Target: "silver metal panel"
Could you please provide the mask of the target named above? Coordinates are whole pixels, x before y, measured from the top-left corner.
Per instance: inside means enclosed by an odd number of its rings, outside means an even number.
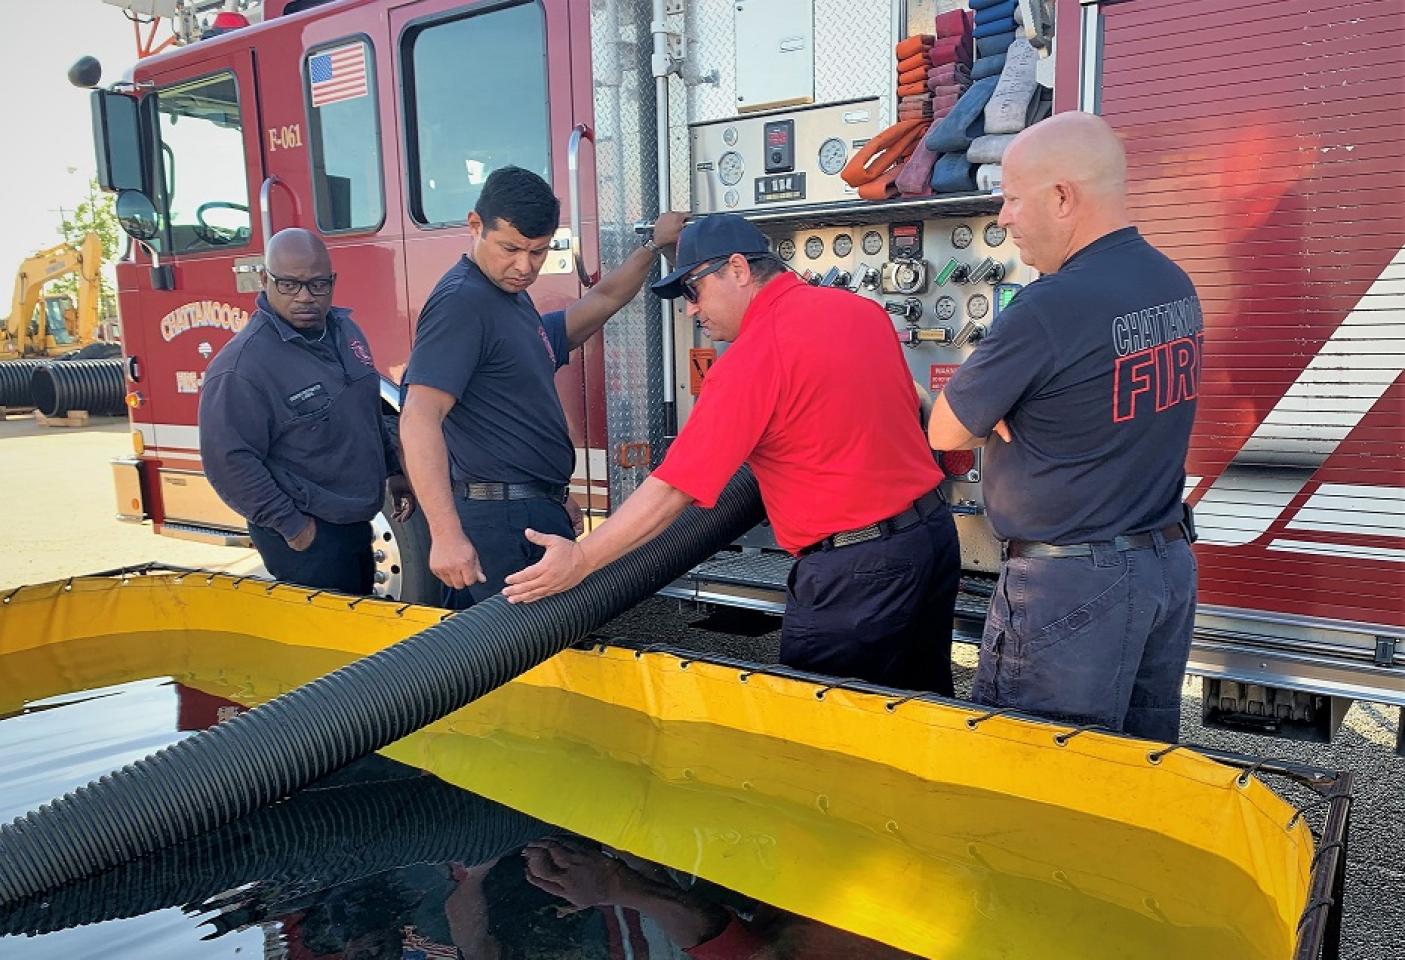
[[[895,4],[859,0],[815,0],[813,5],[815,58],[814,101],[824,103],[878,96],[881,101],[880,123],[891,123],[895,82],[893,47],[897,40]],[[734,20],[736,12],[733,0],[697,0],[688,4],[685,23],[686,51],[684,78],[688,85],[687,122],[694,123],[726,119],[738,115],[738,94],[735,70]]]
[[[776,106],[814,102],[816,64],[814,38],[814,5],[812,0],[734,0],[735,21],[734,42],[734,64],[737,92],[737,109],[747,111],[769,109]]]
[[[599,237],[602,273],[619,265],[640,243],[633,226],[638,221],[657,217],[658,178],[656,140],[655,86],[651,71],[652,38],[649,29],[652,4],[645,0],[597,0],[591,3],[591,43]],[[609,320],[604,333],[604,363],[610,502],[617,507],[648,474],[645,466],[621,467],[621,458],[611,454],[622,444],[648,444],[656,460],[663,441],[662,332],[657,299],[645,291]]]
[[[246,520],[228,507],[220,498],[203,473],[162,469],[157,473],[165,519],[169,521],[201,526],[225,528],[235,531],[246,530]]]
[[[692,126],[691,131],[693,209],[697,212],[769,210],[800,205],[857,200],[857,190],[839,178],[838,169],[826,174],[819,166],[821,146],[836,140],[842,153],[839,166],[882,129],[880,99],[872,98],[860,101],[791,109]],[[766,174],[764,132],[768,121],[793,121],[794,170],[776,174]],[[758,200],[758,181],[789,184],[793,189],[791,199]],[[740,179],[727,183],[727,173],[741,169]]]
[[[141,487],[140,470],[140,461],[135,459],[120,459],[111,461],[118,520],[132,522],[139,522],[145,519],[146,513]]]

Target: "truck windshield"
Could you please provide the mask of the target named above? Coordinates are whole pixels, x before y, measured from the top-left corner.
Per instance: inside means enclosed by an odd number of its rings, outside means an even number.
[[[160,90],[157,102],[159,149],[155,182],[164,187],[164,196],[157,196],[168,230],[162,241],[172,253],[208,251],[247,245],[251,234],[244,144],[236,80],[231,73],[220,73]]]

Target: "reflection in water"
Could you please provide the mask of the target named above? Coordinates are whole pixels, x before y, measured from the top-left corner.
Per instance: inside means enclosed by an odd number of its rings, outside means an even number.
[[[207,940],[255,927],[263,929],[268,954],[296,958],[587,958],[906,957],[869,940],[770,907],[713,884],[593,843],[385,758],[371,756],[279,804],[201,837],[4,911],[0,934],[31,936],[179,907],[198,921]],[[21,958],[42,940],[20,942],[4,955]]]

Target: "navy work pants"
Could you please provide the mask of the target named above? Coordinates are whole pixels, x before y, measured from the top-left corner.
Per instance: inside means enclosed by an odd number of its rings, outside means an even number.
[[[913,525],[880,538],[848,546],[817,550],[801,557],[792,568],[787,589],[779,661],[792,668],[900,688],[952,695],[951,653],[952,620],[960,573],[960,555],[955,525],[944,503]]]
[[[302,552],[293,550],[279,533],[272,529],[249,524],[250,536],[268,571],[275,579],[316,589],[326,589],[354,595],[370,595],[374,581],[374,563],[371,544],[372,529],[369,521],[347,524],[336,524],[316,518],[316,534],[310,546]]]
[[[1017,710],[1076,725],[1093,724],[1170,744],[1178,739],[1182,683],[1190,648],[1197,591],[1197,568],[1192,549],[1186,540],[1168,541],[1155,532],[1152,547],[1118,552],[1111,544],[1096,544],[1091,557],[1011,558],[1005,562],[985,626],[972,699],[980,704]]]
[[[450,609],[461,610],[502,591],[506,577],[535,563],[543,557],[544,549],[527,540],[523,532],[529,527],[541,533],[575,539],[575,532],[564,506],[559,502],[545,498],[514,500],[473,500],[456,496],[455,503],[462,528],[476,551],[487,582],[460,589],[445,587],[443,605]]]

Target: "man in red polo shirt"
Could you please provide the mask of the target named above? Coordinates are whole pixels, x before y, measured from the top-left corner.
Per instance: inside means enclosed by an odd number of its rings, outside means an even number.
[[[758,229],[736,215],[717,214],[689,223],[678,240],[678,269],[651,288],[662,297],[681,297],[711,340],[731,343],[710,370],[695,409],[662,463],[607,521],[580,542],[526,531],[529,540],[547,548],[541,562],[507,578],[506,597],[524,603],[570,588],[585,576],[656,536],[691,503],[710,509],[737,468],[750,463],[779,545],[799,557],[788,583],[780,659],[792,668],[951,695],[950,651],[953,610],[960,575],[956,529],[938,486],[943,478],[923,435],[915,390],[887,313],[875,303],[847,291],[806,285],[783,267]]]

